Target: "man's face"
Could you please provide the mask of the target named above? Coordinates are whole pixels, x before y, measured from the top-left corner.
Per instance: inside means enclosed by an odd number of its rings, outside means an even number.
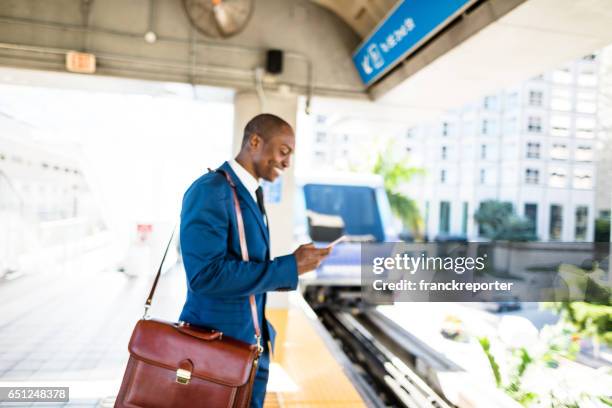
[[[254,165],[258,177],[271,182],[281,175],[285,169],[289,167],[291,157],[295,148],[295,137],[292,128],[282,127],[269,137],[267,141],[260,137],[252,138],[251,143]],[[253,146],[254,139],[258,139]]]

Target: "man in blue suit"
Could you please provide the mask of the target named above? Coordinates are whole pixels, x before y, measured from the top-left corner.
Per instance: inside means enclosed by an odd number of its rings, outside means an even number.
[[[255,294],[259,322],[262,331],[264,351],[260,358],[251,401],[251,407],[263,407],[269,370],[269,348],[274,346],[275,330],[265,317],[266,292],[292,290],[297,288],[299,274],[315,269],[329,253],[329,249],[319,249],[310,244],[300,246],[294,253],[270,259],[270,238],[262,191],[259,185],[260,179],[274,181],[290,164],[290,160],[295,148],[295,137],[291,126],[281,118],[270,114],[261,114],[253,118],[245,127],[241,150],[234,160],[224,163],[219,169],[228,173],[236,184],[240,207],[242,211],[249,256],[249,262],[242,261],[238,232],[230,187],[222,172],[210,172],[202,176],[191,185],[184,195],[181,216],[180,240],[188,287],[187,298],[179,320],[215,329],[227,335],[254,344],[254,327],[250,310],[249,295]]]

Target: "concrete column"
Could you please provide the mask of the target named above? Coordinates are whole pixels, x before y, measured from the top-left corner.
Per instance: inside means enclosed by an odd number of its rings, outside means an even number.
[[[233,157],[237,154],[240,149],[245,125],[253,117],[261,113],[271,113],[279,116],[289,123],[295,131],[298,105],[298,95],[290,94],[266,93],[263,102],[265,106],[265,112],[261,106],[261,101],[256,92],[247,91],[236,93],[234,103],[234,120]],[[293,252],[294,248],[293,225],[293,210],[295,183],[295,157],[292,157],[291,167],[285,171],[282,177],[282,190],[280,202],[272,203],[266,202],[266,209],[270,224],[271,248],[271,257],[275,257]],[[286,307],[288,297],[286,292],[271,292],[268,297],[268,307]]]

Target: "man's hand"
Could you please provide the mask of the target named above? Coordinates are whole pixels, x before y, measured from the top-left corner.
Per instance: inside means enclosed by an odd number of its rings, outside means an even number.
[[[311,243],[299,246],[293,254],[295,256],[298,270],[298,275],[308,272],[315,269],[320,265],[324,258],[330,254],[332,248],[317,248]]]

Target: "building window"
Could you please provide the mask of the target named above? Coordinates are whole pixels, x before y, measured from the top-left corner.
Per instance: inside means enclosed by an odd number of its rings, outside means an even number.
[[[539,159],[540,157],[540,143],[534,142],[528,142],[527,145],[526,157],[528,158]]]
[[[529,93],[529,105],[532,106],[537,107],[541,107],[543,104],[543,92],[541,91],[537,91],[531,90]]]
[[[483,101],[483,105],[484,109],[495,109],[496,107],[497,98],[494,96],[486,96]]]
[[[577,206],[575,212],[575,241],[586,241],[587,237],[588,215],[588,206]]]
[[[580,101],[588,101],[595,102],[597,98],[597,94],[595,92],[591,91],[579,91],[577,94],[577,99]]]
[[[593,159],[593,151],[591,147],[589,146],[577,146],[575,154],[575,160],[581,162],[591,162]]]
[[[326,143],[327,139],[327,134],[323,132],[317,132],[316,135],[316,142],[319,143]]]
[[[440,204],[439,227],[439,232],[442,234],[448,234],[450,230],[450,202],[446,201],[441,201]]]
[[[589,139],[593,138],[594,136],[596,125],[596,121],[594,118],[584,117],[576,118],[576,137],[580,138]]]
[[[449,126],[448,122],[443,122],[442,125],[442,135],[444,136],[448,136],[449,132]]]
[[[569,152],[566,144],[556,143],[555,142],[552,146],[550,154],[552,160],[567,160],[569,157]]]
[[[485,184],[486,180],[486,173],[485,169],[480,169],[480,173],[479,178],[480,184]]]
[[[480,151],[480,155],[481,159],[486,159],[487,153],[487,145],[483,144],[482,143]]]
[[[555,169],[550,172],[549,181],[549,185],[552,187],[562,188],[566,187],[566,169],[562,169],[558,168],[560,169]]]
[[[574,188],[579,189],[592,189],[592,177],[589,171],[583,170],[574,170],[574,180],[573,184]]]
[[[530,184],[539,184],[539,170],[529,168],[525,170],[525,183]]]
[[[529,222],[530,227],[529,232],[534,235],[538,234],[537,233],[537,211],[538,205],[534,203],[528,203],[524,205],[524,216]]]
[[[412,128],[406,131],[406,138],[409,139],[413,138],[414,137],[414,133]]]
[[[440,171],[440,181],[441,183],[445,183],[446,181],[446,169],[445,171],[444,169]]]
[[[463,235],[465,236],[467,235],[468,215],[468,202],[463,202],[462,211],[462,226],[461,230]]]
[[[479,236],[483,236],[484,232],[484,229],[481,223],[478,223],[478,234]],[[485,203],[481,202],[479,204],[479,210],[482,210],[484,206],[484,204]]]
[[[553,97],[551,101],[551,109],[558,111],[562,111],[566,112],[571,111],[572,107],[571,100],[569,99],[559,98],[555,98]]]
[[[591,87],[597,86],[597,76],[595,72],[593,71],[580,71],[578,77],[578,85],[583,86],[593,86]]]
[[[561,88],[557,88],[552,91],[551,98],[551,109],[559,111],[571,111],[572,107],[572,97],[571,93],[569,89]]]
[[[572,81],[572,76],[571,72],[569,68],[565,68],[563,69],[555,70],[552,74],[552,80],[554,83],[561,84],[570,84]]]
[[[597,111],[597,105],[595,101],[592,101],[578,100],[576,106],[576,110],[578,113],[595,114]]]
[[[542,131],[542,121],[541,117],[537,116],[529,116],[528,119],[528,124],[527,128],[528,132],[535,133],[541,133]]]
[[[563,223],[562,206],[554,204],[550,206],[549,237],[551,241],[560,241],[562,237],[562,227]]]
[[[510,109],[515,108],[518,106],[518,95],[517,91],[512,93],[506,95],[506,108]]]
[[[489,126],[489,122],[487,119],[483,119],[485,120],[482,120],[481,132],[483,135],[487,135],[489,132],[490,131]]]
[[[441,149],[441,158],[442,160],[446,160],[447,158],[447,146],[442,146]]]
[[[468,137],[470,136],[474,136],[476,132],[475,127],[475,121],[469,120],[471,121],[465,121],[463,124],[463,135]]]
[[[581,129],[577,128],[576,133],[576,137],[584,139],[593,139],[594,137],[594,130],[590,129]]]
[[[515,117],[510,117],[505,119],[504,124],[504,132],[505,136],[507,136],[514,135],[517,131],[517,118]]]
[[[320,124],[324,124],[326,122],[327,118],[326,116],[322,115],[317,115],[317,123]]]
[[[571,120],[569,116],[561,115],[552,115],[550,122],[550,132],[551,136],[560,136],[564,137],[569,136],[571,123]]]

